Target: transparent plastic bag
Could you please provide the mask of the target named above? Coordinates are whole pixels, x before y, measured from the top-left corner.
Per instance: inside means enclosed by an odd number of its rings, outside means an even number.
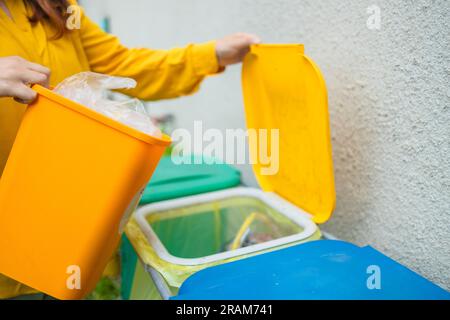
[[[95,111],[144,133],[159,138],[162,136],[161,132],[154,124],[141,101],[137,99],[131,99],[124,101],[114,101],[107,97],[110,90],[123,89],[130,89],[136,87],[136,81],[130,78],[117,77],[91,72],[82,72],[67,78],[57,85],[53,91],[71,100],[81,104]]]

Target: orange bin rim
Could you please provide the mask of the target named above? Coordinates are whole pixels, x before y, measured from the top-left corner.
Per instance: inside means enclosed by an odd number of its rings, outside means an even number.
[[[156,145],[166,146],[170,144],[171,140],[169,136],[163,134],[162,138],[154,137],[121,123],[82,105],[64,97],[50,90],[39,85],[35,85],[31,88],[42,96],[57,103],[63,107],[65,107],[81,114],[112,128],[149,144],[158,144]],[[30,106],[33,106],[33,102]]]

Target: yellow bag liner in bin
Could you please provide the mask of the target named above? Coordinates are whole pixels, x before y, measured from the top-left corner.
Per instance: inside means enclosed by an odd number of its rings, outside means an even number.
[[[185,246],[189,246],[189,239],[182,240],[189,235],[179,233],[181,229],[176,227],[182,224],[183,229],[190,230],[192,235],[208,232],[208,228],[212,227],[215,239],[217,251],[210,254],[214,254],[232,250],[238,240],[243,240],[242,227],[254,227],[251,231],[260,231],[264,228],[269,228],[275,238],[289,236],[302,231],[301,227],[272,208],[262,203],[260,210],[243,211],[250,205],[255,204],[260,200],[246,197],[232,197],[221,200],[172,209],[165,211],[150,213],[146,219],[150,226],[164,221],[168,222],[169,228],[162,228],[172,240]],[[184,281],[191,275],[205,268],[249,257],[255,255],[275,250],[295,244],[320,239],[321,234],[318,228],[309,238],[280,245],[225,259],[190,265],[183,265],[170,262],[161,257],[146,235],[134,216],[125,228],[127,236],[144,264],[150,266],[159,272],[171,287],[179,288]],[[207,224],[204,219],[205,212],[214,216],[213,226]],[[226,241],[217,238],[227,232]],[[193,256],[181,258],[203,258],[199,256]],[[168,249],[169,253],[180,257]],[[262,221],[258,227],[258,218]],[[182,248],[181,251],[190,251]],[[172,228],[170,225],[173,220]]]

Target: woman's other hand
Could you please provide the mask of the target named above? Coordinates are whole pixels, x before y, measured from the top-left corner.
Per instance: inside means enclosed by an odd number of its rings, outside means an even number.
[[[237,33],[225,37],[216,41],[216,52],[219,64],[222,67],[241,62],[245,56],[249,51],[250,45],[260,43],[260,39],[256,36],[251,34],[241,33]]]
[[[50,74],[50,70],[47,68],[38,64],[30,62],[18,56],[0,57],[0,97],[12,97],[17,101],[21,103],[28,104],[32,102],[36,97],[36,92],[30,88],[30,85],[35,84],[39,84],[48,87]]]

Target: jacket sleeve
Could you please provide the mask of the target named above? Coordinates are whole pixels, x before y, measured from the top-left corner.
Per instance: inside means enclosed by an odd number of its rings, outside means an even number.
[[[122,45],[117,37],[106,33],[87,17],[83,15],[80,35],[83,48],[92,71],[106,74],[133,78],[138,84],[136,88],[125,93],[144,100],[154,100],[172,98],[193,93],[197,90],[204,77],[221,71],[216,57],[214,41],[198,44],[191,44],[184,48],[176,48],[169,50],[155,50],[144,48],[128,48]]]

